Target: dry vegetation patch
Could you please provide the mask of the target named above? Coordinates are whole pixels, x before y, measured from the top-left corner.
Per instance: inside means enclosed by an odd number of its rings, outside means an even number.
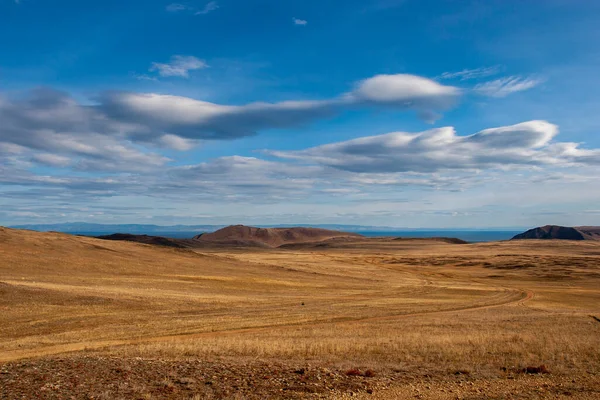
[[[355,395],[436,398],[464,393],[464,398],[510,398],[510,390],[523,390],[529,397],[551,395],[595,398],[600,368],[600,296],[600,244],[526,241],[478,244],[456,244],[424,240],[360,239],[283,249],[208,248],[195,251],[78,237],[1,229],[0,238],[0,363],[0,398],[20,398],[36,392],[43,398],[92,395],[96,398],[281,398],[324,397]],[[530,382],[546,382],[545,392],[532,392]],[[473,382],[472,390],[461,391],[459,382]]]

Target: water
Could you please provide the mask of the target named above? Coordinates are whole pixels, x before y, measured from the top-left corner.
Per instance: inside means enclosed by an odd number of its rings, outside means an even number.
[[[508,240],[523,231],[491,231],[485,230],[479,231],[471,230],[467,231],[463,230],[421,230],[417,231],[357,231],[356,233],[369,237],[376,237],[380,236],[391,237],[418,238],[447,237],[456,238],[471,242],[482,242]],[[154,231],[147,233],[148,235],[182,239],[185,238],[191,238],[203,232],[198,231],[188,232],[184,231],[172,232],[167,232]],[[93,236],[108,235],[111,233],[103,232],[72,232],[70,233],[88,236]]]
[[[522,231],[466,231],[436,230],[428,231],[422,230],[424,231],[370,231],[356,232],[368,237],[387,236],[410,238],[420,238],[443,237],[447,237],[456,238],[470,242],[482,242],[508,240]]]

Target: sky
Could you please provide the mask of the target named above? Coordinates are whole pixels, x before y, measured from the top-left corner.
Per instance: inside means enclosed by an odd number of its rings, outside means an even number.
[[[157,0],[0,0],[0,225],[74,222],[172,224],[343,224],[416,228],[507,228],[546,225],[600,225],[600,2],[577,0],[452,0],[284,0],[161,1]]]

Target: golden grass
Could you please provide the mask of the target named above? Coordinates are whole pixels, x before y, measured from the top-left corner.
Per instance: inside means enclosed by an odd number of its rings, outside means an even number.
[[[53,234],[0,229],[0,361],[77,351],[94,351],[125,357],[274,359],[301,360],[335,364],[344,367],[481,371],[545,364],[554,372],[600,371],[600,323],[589,316],[600,316],[600,245],[596,243],[550,242],[535,241],[461,245],[423,241],[361,240],[340,243],[337,247],[278,250],[211,249],[198,252]]]

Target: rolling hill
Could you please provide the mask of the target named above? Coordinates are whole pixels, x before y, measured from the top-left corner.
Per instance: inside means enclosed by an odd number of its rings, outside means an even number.
[[[234,225],[219,230],[212,233],[207,233],[196,236],[194,240],[206,243],[226,245],[259,246],[257,247],[277,247],[289,244],[320,242],[326,240],[337,238],[358,238],[363,237],[359,234],[316,228],[301,227],[283,228],[260,228],[241,225]]]
[[[581,240],[600,240],[600,227],[587,226],[579,227],[568,227],[553,225],[547,225],[540,227],[534,228],[513,237],[512,240],[533,239],[547,239],[570,240],[580,241]]]

